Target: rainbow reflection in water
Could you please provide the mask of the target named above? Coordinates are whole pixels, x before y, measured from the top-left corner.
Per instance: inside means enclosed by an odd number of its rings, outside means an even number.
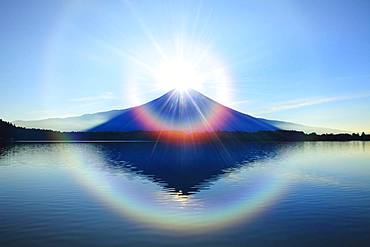
[[[253,162],[248,165],[243,165],[236,169],[232,169],[222,175],[223,179],[212,181],[196,192],[185,195],[180,191],[165,189],[163,183],[153,180],[150,176],[146,176],[139,173],[128,172],[124,169],[118,169],[110,164],[109,157],[105,158],[105,151],[91,146],[71,149],[62,155],[71,165],[71,172],[87,189],[107,206],[113,209],[126,218],[166,230],[186,232],[201,232],[214,230],[234,225],[240,222],[245,222],[260,214],[263,210],[272,205],[284,194],[286,181],[278,170],[264,165],[270,162],[274,162],[275,159]],[[236,192],[233,186],[238,183],[245,185],[245,190]],[[129,164],[124,158],[116,161],[122,164]],[[90,164],[101,164],[96,166]]]

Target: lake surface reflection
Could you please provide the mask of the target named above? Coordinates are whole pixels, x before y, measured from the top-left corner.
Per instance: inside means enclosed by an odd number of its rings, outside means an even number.
[[[282,144],[258,143],[178,145],[139,142],[135,143],[23,143],[0,147],[0,246],[11,246],[160,246],[254,246],[258,245],[269,246],[283,245],[288,246],[349,246],[370,244],[370,142],[314,142]]]

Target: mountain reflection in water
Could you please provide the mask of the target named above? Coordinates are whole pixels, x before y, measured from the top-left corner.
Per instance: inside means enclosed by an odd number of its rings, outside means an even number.
[[[366,142],[310,142],[288,143],[233,143],[173,146],[163,143],[107,143],[18,143],[0,147],[0,246],[239,246],[360,246],[368,246],[369,241],[370,203],[369,189],[370,183],[370,144]]]
[[[107,165],[117,168],[128,169],[138,174],[144,175],[168,188],[185,195],[197,192],[206,183],[210,181],[215,180],[224,173],[241,166],[245,166],[259,160],[273,158],[279,151],[279,144],[263,143],[252,143],[220,145],[215,143],[175,145],[167,143],[112,143],[102,145],[99,149],[100,156],[105,160]]]

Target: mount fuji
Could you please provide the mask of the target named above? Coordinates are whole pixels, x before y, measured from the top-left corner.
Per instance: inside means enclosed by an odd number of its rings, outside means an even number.
[[[264,119],[251,116],[232,109],[221,104],[211,99],[197,91],[191,89],[186,91],[171,90],[160,97],[142,105],[122,110],[115,110],[73,117],[63,118],[54,118],[30,121],[14,121],[14,125],[30,128],[50,129],[61,131],[79,131],[102,132],[156,131],[181,131],[190,132],[229,131],[248,132],[284,130],[292,130],[303,131],[307,133],[315,132],[320,133],[339,133],[344,131],[302,125],[288,122]]]
[[[181,91],[173,90],[160,97],[143,105],[131,108],[125,111],[106,122],[88,130],[95,132],[104,132],[151,131],[173,131],[196,132],[223,131],[258,132],[259,131],[272,131],[277,130],[277,128],[265,122],[253,117],[239,112],[220,104],[204,95],[194,90]]]

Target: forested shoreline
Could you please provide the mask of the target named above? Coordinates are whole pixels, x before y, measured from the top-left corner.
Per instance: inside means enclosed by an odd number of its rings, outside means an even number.
[[[206,140],[210,141],[215,140],[230,141],[234,140],[243,141],[251,141],[255,142],[262,141],[285,142],[300,141],[370,141],[370,135],[354,133],[352,134],[318,134],[314,133],[306,134],[300,131],[290,131],[286,130],[270,131],[262,131],[250,133],[246,132],[215,132],[189,133],[177,131],[150,132],[146,131],[118,132],[64,132],[49,130],[37,129],[33,129],[18,127],[13,124],[0,119],[0,142],[35,141],[109,141],[130,140],[153,141],[165,141],[169,140],[176,141],[195,141]]]

